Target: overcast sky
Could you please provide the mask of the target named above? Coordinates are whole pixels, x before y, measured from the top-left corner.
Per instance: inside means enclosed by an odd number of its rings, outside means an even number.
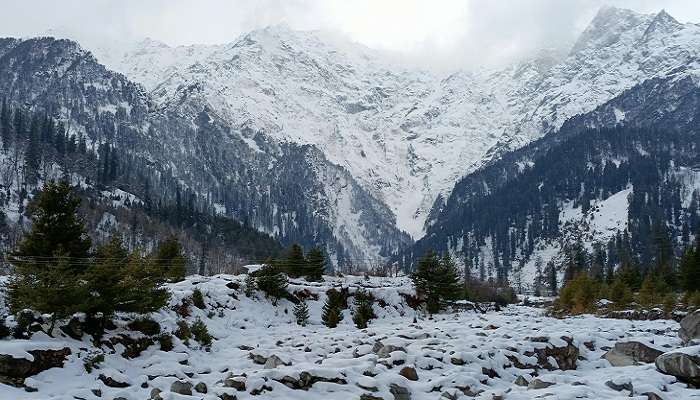
[[[516,59],[544,47],[563,47],[573,42],[602,5],[613,5],[652,14],[663,8],[681,22],[700,22],[700,1],[695,0],[369,0],[61,0],[0,0],[0,36],[29,36],[44,33],[51,29],[70,31],[82,37],[102,40],[111,38],[134,39],[149,37],[174,45],[181,44],[230,42],[242,33],[269,25],[282,23],[299,30],[333,30],[349,36],[353,40],[374,48],[390,50],[420,63],[442,65],[452,63],[501,63]]]

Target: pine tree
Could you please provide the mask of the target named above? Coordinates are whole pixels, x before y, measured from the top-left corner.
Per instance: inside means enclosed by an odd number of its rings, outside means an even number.
[[[326,267],[326,261],[323,252],[317,247],[313,247],[307,254],[306,259],[307,265],[305,273],[306,279],[310,281],[321,281]]]
[[[342,307],[343,298],[341,293],[334,289],[330,289],[327,293],[327,298],[322,310],[322,321],[328,328],[335,328],[343,320]]]
[[[419,261],[412,279],[418,296],[426,305],[427,311],[431,314],[437,313],[442,309],[451,301],[457,299],[461,291],[461,286],[458,279],[456,269],[449,255],[445,255],[442,259],[438,259],[434,252],[429,250]]]
[[[296,319],[297,324],[301,326],[306,326],[308,322],[309,316],[309,312],[308,307],[305,301],[301,300],[295,307],[293,312]]]
[[[33,218],[32,229],[19,244],[17,251],[12,254],[11,261],[15,268],[15,273],[9,285],[9,304],[14,313],[26,308],[52,315],[52,330],[56,320],[84,310],[84,302],[88,294],[86,285],[78,277],[86,270],[91,243],[77,214],[80,199],[72,193],[69,185],[65,182],[57,183],[47,182],[29,209]]]
[[[358,329],[362,329],[367,328],[367,325],[370,320],[376,318],[373,308],[374,298],[371,293],[363,290],[358,290],[354,296],[354,306],[352,315],[353,321]]]
[[[39,125],[39,121],[35,117],[32,121],[25,153],[25,163],[27,179],[28,183],[33,184],[37,182],[38,178],[39,167],[41,162],[41,155]]]
[[[9,150],[12,138],[12,128],[11,113],[7,103],[6,99],[3,99],[2,106],[0,109],[0,137],[2,140],[2,146],[6,153]]]
[[[249,298],[253,296],[254,292],[256,289],[256,284],[254,276],[252,274],[248,273],[245,279],[244,286],[245,284],[245,290],[244,294]]]
[[[287,277],[274,266],[266,266],[257,273],[256,284],[258,288],[265,293],[267,297],[273,299],[273,304],[276,304],[279,299],[285,297],[287,294],[286,288],[288,284]]]
[[[283,261],[282,270],[290,276],[290,277],[297,278],[306,274],[307,262],[304,256],[302,248],[297,244],[293,244],[289,249],[287,253],[286,259]]]
[[[557,275],[556,269],[553,263],[549,262],[547,269],[547,279],[549,291],[551,296],[555,296],[558,292],[558,288]]]
[[[651,273],[647,273],[641,285],[640,290],[638,294],[638,302],[645,307],[649,307],[655,304],[656,300],[655,285],[654,279]]]
[[[622,278],[618,277],[614,281],[610,289],[611,295],[610,300],[614,302],[614,306],[617,308],[622,308],[629,304],[633,299],[633,295],[631,290]]]
[[[155,267],[160,268],[161,273],[164,278],[171,282],[176,282],[181,281],[185,278],[187,261],[182,252],[178,239],[174,236],[170,236],[159,244],[153,254],[153,259]]]

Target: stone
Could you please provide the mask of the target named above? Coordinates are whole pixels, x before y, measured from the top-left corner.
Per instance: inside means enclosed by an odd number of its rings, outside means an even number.
[[[208,392],[208,388],[206,384],[203,382],[198,382],[194,387],[194,389],[196,392],[205,394]]]
[[[32,350],[28,351],[33,357],[31,361],[24,358],[15,358],[10,355],[0,354],[0,383],[11,385],[19,387],[23,385],[26,378],[52,368],[63,367],[64,362],[71,353],[70,348],[66,347],[61,349]]]
[[[161,390],[157,388],[153,388],[150,393],[150,395],[149,399],[152,400],[162,400],[162,397],[160,396]]]
[[[190,382],[178,380],[179,381],[175,381],[171,384],[170,391],[177,394],[192,396],[192,385]]]
[[[418,379],[418,375],[414,367],[405,366],[407,367],[403,367],[400,371],[399,374],[409,380],[413,381],[417,381]]]
[[[617,383],[611,380],[605,382],[605,385],[610,388],[614,390],[619,392],[625,390],[627,390],[631,393],[629,394],[633,393],[633,387],[632,382],[628,381],[621,383]]]
[[[681,381],[691,384],[695,386],[700,386],[700,354],[693,355],[677,351],[672,351],[661,355],[656,359],[655,364],[658,370],[665,374],[674,376]]]
[[[236,376],[231,373],[224,381],[223,386],[233,388],[238,391],[246,391],[246,378],[242,376]]]
[[[218,395],[219,399],[224,400],[237,400],[237,396],[226,393],[222,393]]]
[[[119,379],[112,376],[105,375],[101,373],[98,377],[99,380],[103,382],[106,386],[114,388],[122,388],[129,387],[131,384],[125,381],[120,381]]]
[[[364,393],[360,396],[360,400],[385,400],[381,397],[375,396],[369,393]]]
[[[388,358],[393,351],[399,351],[406,352],[405,348],[399,346],[389,345],[385,345],[378,341],[374,345],[372,351],[374,353],[380,358]]]
[[[154,336],[160,334],[161,330],[160,324],[154,320],[149,318],[141,318],[135,320],[128,324],[128,328],[133,331],[137,331],[149,336]]]
[[[263,368],[268,369],[273,369],[279,367],[277,366],[281,366],[288,365],[283,361],[278,357],[279,356],[273,355],[269,357],[268,357],[264,364]]]
[[[528,380],[524,377],[521,375],[519,375],[513,383],[518,386],[527,387],[529,384]]]
[[[642,343],[634,341],[617,343],[616,343],[614,347],[603,356],[614,367],[637,365],[643,363],[653,363],[659,355],[663,354],[662,351],[652,348]]]
[[[407,388],[400,386],[396,384],[391,384],[390,387],[390,392],[393,396],[395,400],[411,400],[411,396],[410,392]]]
[[[538,389],[542,389],[555,385],[555,383],[551,382],[547,382],[542,380],[538,378],[535,378],[527,385],[528,389],[532,389],[536,390]]]
[[[556,369],[565,370],[575,370],[577,366],[577,362],[579,354],[579,350],[573,343],[573,339],[569,337],[560,337],[567,344],[563,346],[557,346],[551,343],[542,348],[536,348],[532,351],[528,351],[523,354],[526,356],[531,357],[533,356],[537,358],[537,366],[551,371]],[[556,361],[557,365],[555,366],[550,362],[549,357],[551,357]],[[538,338],[534,338],[530,341],[540,342],[540,340],[533,340]],[[516,367],[520,368],[517,364]]]
[[[641,395],[648,397],[647,398],[647,400],[664,400],[661,396],[653,392],[646,392]]]
[[[83,324],[82,320],[77,316],[73,316],[66,325],[60,327],[60,330],[70,337],[76,340],[81,340],[84,333]]]
[[[687,315],[680,321],[680,325],[679,336],[682,340],[686,344],[692,340],[696,339],[700,339],[700,309],[694,312]]]

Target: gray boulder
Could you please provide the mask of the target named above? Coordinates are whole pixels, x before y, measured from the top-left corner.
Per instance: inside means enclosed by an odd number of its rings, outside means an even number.
[[[174,381],[171,386],[170,391],[178,394],[191,396],[192,394],[192,385],[190,382],[184,381]]]
[[[694,312],[689,314],[681,320],[680,325],[679,336],[685,344],[692,340],[696,340],[700,339],[700,310]]]
[[[555,385],[555,383],[551,382],[547,382],[542,380],[538,378],[534,378],[528,385],[528,389],[542,389]]]
[[[652,348],[642,343],[634,341],[617,343],[616,343],[613,348],[604,355],[604,358],[614,367],[637,365],[643,363],[650,363],[655,361],[657,357],[664,353],[662,351]]]
[[[680,351],[674,351],[662,354],[656,359],[655,364],[658,370],[665,374],[674,376],[681,381],[691,384],[695,386],[700,386],[700,348],[694,348],[693,351],[684,352]]]
[[[400,386],[396,384],[391,384],[390,387],[390,392],[393,396],[395,400],[411,400],[411,395],[410,391],[406,388],[402,386]]]
[[[25,378],[32,376],[51,368],[59,367],[63,367],[64,362],[71,353],[71,349],[67,348],[52,350],[53,349],[37,350],[33,350],[27,351],[34,357],[31,361],[25,358],[16,358],[11,355],[0,354],[0,383],[16,386],[23,386]]]

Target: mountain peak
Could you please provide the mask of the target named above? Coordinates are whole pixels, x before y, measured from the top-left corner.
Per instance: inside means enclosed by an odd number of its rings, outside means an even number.
[[[638,34],[641,35],[655,16],[637,13],[631,10],[619,8],[611,6],[604,6],[598,12],[576,42],[571,51],[572,54],[588,48],[601,48],[610,46],[619,41],[625,36],[632,35],[641,30]]]
[[[683,28],[683,25],[675,19],[663,9],[658,13],[656,14],[644,33],[643,40],[647,40],[658,34],[666,35],[677,31]]]

